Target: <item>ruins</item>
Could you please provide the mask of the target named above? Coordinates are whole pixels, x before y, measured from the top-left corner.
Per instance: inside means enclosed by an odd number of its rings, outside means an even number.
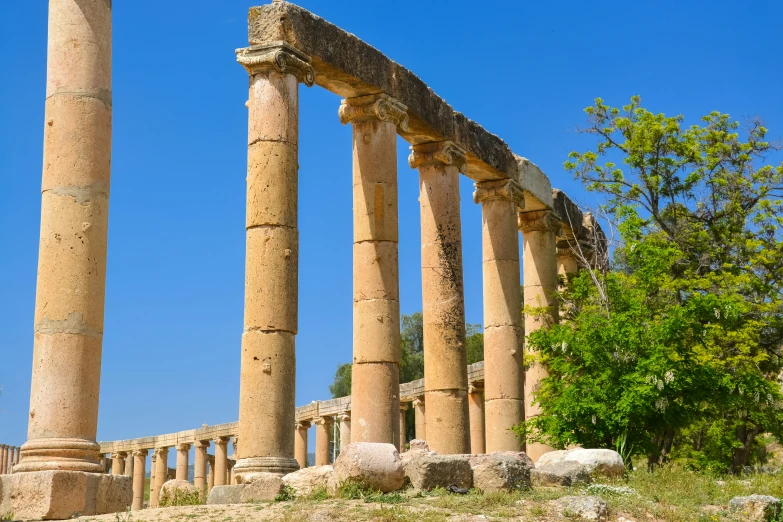
[[[279,1],[249,10],[249,47],[237,50],[236,58],[249,74],[245,298],[238,422],[146,438],[100,443],[96,441],[103,324],[111,144],[111,3],[104,0],[50,0],[41,231],[36,301],[34,358],[28,437],[21,449],[2,446],[0,512],[14,512],[19,518],[65,519],[75,513],[96,514],[143,508],[147,455],[152,455],[150,507],[158,506],[160,488],[169,477],[168,451],[177,451],[176,479],[188,480],[189,452],[194,451],[194,485],[200,489],[235,483],[245,475],[258,472],[286,474],[306,465],[308,428],[316,425],[316,465],[330,462],[330,437],[339,432],[342,447],[351,442],[384,442],[405,449],[405,408],[414,409],[416,435],[441,454],[452,454],[526,450],[535,461],[548,447],[522,444],[510,428],[539,413],[531,398],[546,369],[536,363],[526,370],[523,364],[524,336],[559,319],[555,296],[559,275],[574,272],[590,255],[577,255],[575,245],[593,246],[603,237],[599,225],[569,200],[532,161],[514,154],[501,139],[449,106],[419,78],[355,36],[293,4]],[[344,98],[334,122],[352,126],[354,235],[353,396],[295,407],[295,340],[298,328],[298,84],[324,88]],[[396,147],[398,135],[411,144],[409,167],[418,170],[420,185],[425,378],[399,385],[400,343]],[[482,232],[485,362],[466,366],[459,175],[475,181],[474,201],[482,207]],[[524,274],[520,278],[519,233],[522,237]],[[546,312],[522,314],[523,304]]]

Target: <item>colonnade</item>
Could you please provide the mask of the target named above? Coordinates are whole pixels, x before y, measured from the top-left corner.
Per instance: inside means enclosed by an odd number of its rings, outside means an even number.
[[[20,448],[15,446],[6,445],[0,444],[0,474],[8,474],[12,472],[12,467],[19,462],[20,454]]]

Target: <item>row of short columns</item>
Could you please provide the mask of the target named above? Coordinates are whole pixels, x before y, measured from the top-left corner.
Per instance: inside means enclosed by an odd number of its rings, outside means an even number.
[[[5,445],[0,445],[0,474],[10,474],[14,465],[18,464],[20,457],[20,447]]]

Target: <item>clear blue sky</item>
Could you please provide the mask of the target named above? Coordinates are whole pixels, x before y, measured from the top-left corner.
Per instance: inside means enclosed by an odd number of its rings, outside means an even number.
[[[248,0],[133,1],[114,2],[114,124],[110,227],[105,328],[98,439],[107,440],[153,435],[236,420],[243,305],[247,74],[235,61],[233,49],[245,46]],[[353,0],[301,1],[302,6],[360,37],[417,74],[453,106],[507,141],[515,152],[536,162],[558,187],[586,206],[596,202],[562,171],[567,152],[592,144],[573,130],[585,120],[582,111],[597,95],[618,106],[639,93],[648,109],[695,118],[716,109],[738,118],[762,116],[776,139],[783,135],[782,3],[774,0],[742,2],[718,0],[487,2],[399,0],[392,3]],[[0,385],[0,443],[20,445],[26,440],[39,224],[46,59],[47,1],[0,2],[0,181]],[[338,97],[322,89],[300,87],[300,310],[298,339],[297,405],[330,397],[327,388],[339,363],[351,361],[352,289],[351,131],[337,121]],[[408,314],[421,309],[418,175],[406,166],[407,144],[399,139],[401,310]],[[471,200],[472,185],[466,177],[461,187],[467,320],[482,323],[480,210]]]

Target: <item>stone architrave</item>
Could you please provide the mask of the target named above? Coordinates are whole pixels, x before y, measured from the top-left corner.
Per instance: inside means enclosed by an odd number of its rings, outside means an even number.
[[[469,385],[468,390],[468,400],[470,419],[470,454],[481,454],[485,453],[485,423],[484,400],[483,389],[473,385]]]
[[[350,411],[346,411],[339,414],[337,418],[339,422],[340,444],[340,451],[342,452],[347,445],[351,443],[351,416]]]
[[[207,464],[207,453],[210,443],[209,441],[195,441],[194,484],[201,492],[206,486],[207,470],[206,472]]]
[[[308,431],[311,425],[310,421],[302,421],[295,424],[295,457],[300,469],[307,467],[308,445]]]
[[[299,247],[298,222],[298,82],[314,85],[314,71],[307,56],[283,43],[269,46],[253,46],[237,51],[237,60],[250,74],[246,224],[246,261],[244,330],[242,341],[238,435],[244,440],[236,467],[236,475],[256,472],[287,473],[298,470],[290,428],[295,422],[295,338],[298,328],[298,259]]]
[[[333,421],[332,417],[325,416],[314,419],[314,423],[316,427],[316,441],[315,464],[317,466],[321,466],[330,464],[330,438]]]
[[[419,440],[426,440],[426,413],[424,397],[420,396],[415,398],[412,402],[414,408],[415,426],[415,438]]]
[[[189,453],[191,445],[186,443],[182,443],[176,446],[177,453],[176,470],[176,474],[175,476],[176,480],[188,481]]]
[[[228,471],[227,462],[228,457],[227,454],[227,445],[230,437],[219,437],[214,440],[215,448],[215,453],[214,486],[220,486],[227,485],[227,475]]]
[[[420,180],[421,242],[425,396],[427,402],[428,428],[428,443],[431,449],[440,454],[464,454],[470,452],[470,434],[467,395],[467,360],[465,338],[465,322],[459,182],[460,172],[467,173],[465,151],[450,141],[413,145],[408,165],[419,170]]]
[[[482,244],[485,362],[485,449],[487,453],[499,451],[518,451],[524,448],[511,428],[524,421],[524,379],[521,314],[519,243],[517,224],[517,211],[524,206],[524,194],[515,181],[508,179],[477,183],[473,201],[482,205]]]
[[[396,141],[398,129],[405,131],[408,125],[407,107],[384,93],[345,99],[339,109],[340,122],[352,125],[354,238],[353,257],[354,276],[352,396],[352,442],[369,442],[390,443],[398,447],[400,438],[398,414],[399,400],[400,325],[398,248],[398,201]]]
[[[133,496],[131,508],[133,511],[143,509],[144,505],[144,496],[146,468],[146,459],[148,454],[148,450],[135,450],[133,454],[134,465],[133,466],[134,471],[133,478]]]
[[[556,235],[560,228],[560,221],[552,211],[519,212],[518,225],[523,237],[524,275],[525,334],[529,335],[539,329],[558,322],[559,317],[557,300],[558,274],[556,243]],[[540,407],[534,403],[534,396],[538,389],[541,380],[547,376],[547,369],[535,360],[527,369],[525,375],[525,418],[530,419],[540,414]],[[541,455],[553,449],[541,443],[531,443],[527,445],[527,455],[536,462]]]

